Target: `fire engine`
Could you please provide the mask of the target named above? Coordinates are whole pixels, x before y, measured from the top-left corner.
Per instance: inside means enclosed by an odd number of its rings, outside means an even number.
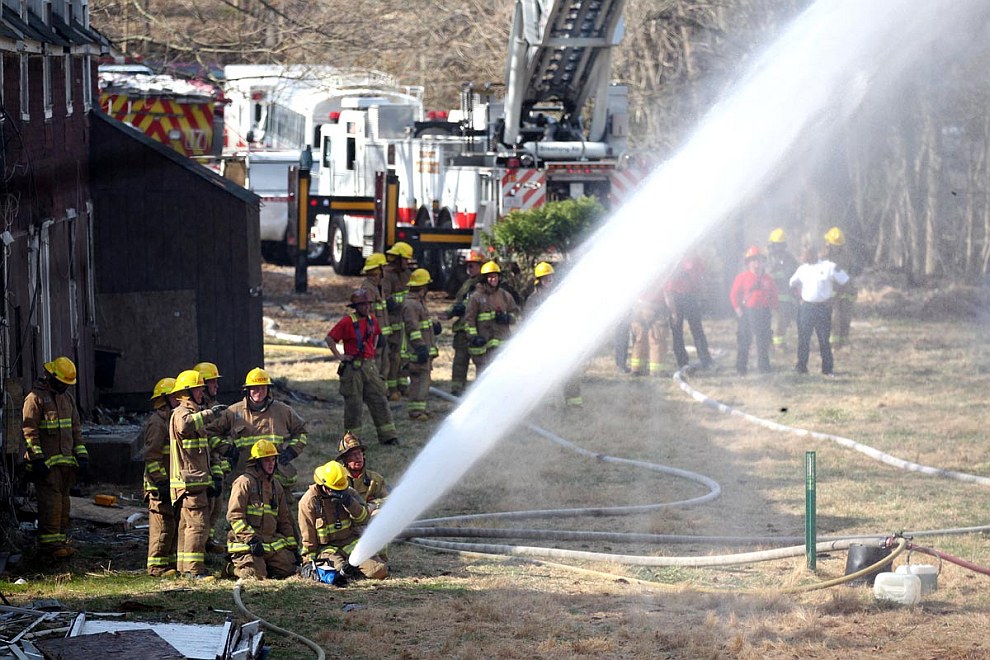
[[[618,193],[634,185],[636,177],[620,168],[627,145],[627,89],[609,83],[611,49],[621,39],[623,0],[517,0],[509,43],[504,100],[465,87],[457,112],[416,122],[419,106],[370,97],[343,101],[339,117],[321,128],[320,171],[310,203],[311,243],[328,245],[332,266],[343,275],[358,271],[363,257],[400,239],[414,244],[419,260],[431,269],[435,280],[443,280],[453,263],[453,250],[477,246],[482,233],[508,211],[537,207],[547,201],[591,195],[608,204]],[[394,175],[399,185],[394,227],[376,223],[373,213],[376,175],[384,170]],[[351,207],[339,203],[351,199]]]
[[[203,81],[182,79],[167,75],[155,75],[148,67],[141,65],[127,65],[101,64],[98,69],[101,107],[107,114],[134,127],[149,137],[188,157],[209,158],[219,156],[222,148],[224,99],[222,93],[217,87]]]

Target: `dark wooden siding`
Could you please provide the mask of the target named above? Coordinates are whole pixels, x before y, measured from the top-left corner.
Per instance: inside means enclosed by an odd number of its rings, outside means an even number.
[[[227,392],[236,392],[246,371],[263,363],[263,346],[258,197],[101,113],[94,113],[92,149],[92,183],[100,340],[122,351],[114,389],[101,395],[102,400],[135,402],[147,397],[158,378],[174,375],[201,360],[215,361],[225,378],[220,382]]]

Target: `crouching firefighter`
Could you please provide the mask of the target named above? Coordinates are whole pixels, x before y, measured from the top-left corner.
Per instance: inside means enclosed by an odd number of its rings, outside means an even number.
[[[233,482],[227,512],[227,519],[231,529],[228,535],[227,546],[236,577],[249,579],[284,578],[294,574],[300,561],[297,543],[285,492],[282,485],[274,476],[279,453],[273,442],[264,439],[256,441],[251,449],[247,469]]]
[[[343,465],[335,460],[317,467],[314,473],[314,484],[310,486],[299,503],[298,519],[302,542],[304,560],[317,567],[327,566],[341,574],[349,576],[359,573],[370,579],[386,579],[389,575],[388,564],[378,555],[374,555],[355,568],[349,566],[348,559],[359,539],[358,527],[366,522],[370,514],[368,508],[355,490],[348,486],[348,474]]]

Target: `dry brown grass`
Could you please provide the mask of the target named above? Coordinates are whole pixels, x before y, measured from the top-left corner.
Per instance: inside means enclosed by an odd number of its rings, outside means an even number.
[[[924,658],[990,658],[990,593],[988,577],[945,563],[936,592],[911,609],[878,604],[868,589],[843,587],[784,596],[778,589],[842,576],[845,553],[819,555],[815,574],[804,567],[804,556],[760,564],[706,569],[629,567],[605,562],[581,566],[614,575],[591,576],[553,565],[497,557],[459,556],[396,543],[389,548],[394,577],[384,583],[356,582],[342,591],[294,581],[250,587],[247,604],[269,620],[315,639],[335,655],[363,658],[733,658],[748,659],[865,657],[888,653]],[[804,453],[814,449],[818,461],[818,533],[842,535],[985,525],[988,488],[896,470],[833,443],[770,431],[698,405],[667,379],[634,380],[616,372],[605,350],[585,366],[583,412],[565,411],[560,396],[549,396],[534,413],[533,421],[593,451],[664,464],[704,474],[721,484],[721,497],[705,506],[667,509],[633,516],[520,521],[522,527],[723,536],[804,536]],[[733,375],[734,324],[721,320],[706,323],[713,346],[723,351],[720,370],[692,375],[691,383],[712,397],[773,421],[848,437],[909,460],[990,476],[989,409],[985,404],[986,376],[990,371],[990,336],[985,325],[964,320],[882,318],[861,313],[853,329],[853,346],[836,354],[836,380],[792,374],[792,354],[774,355],[776,373],[767,377]],[[427,513],[433,515],[673,501],[703,495],[705,487],[683,479],[584,459],[521,429],[502,442]],[[310,446],[297,461],[303,476],[333,455],[342,420],[334,364],[295,349],[269,347],[267,368],[292,389],[318,398],[290,401],[309,422]],[[310,270],[310,295],[293,295],[291,269],[265,268],[266,313],[277,319],[284,331],[323,337],[355,283],[321,268]],[[451,406],[431,400],[437,416],[426,424],[408,422],[402,402],[393,406],[403,444],[397,448],[379,447],[367,427],[369,466],[396,482]],[[495,539],[490,541],[628,554],[695,556],[755,550],[761,546],[699,543],[655,545],[591,541],[555,543]],[[919,537],[918,542],[990,566],[990,536]],[[450,363],[449,335],[444,335],[434,383],[446,389]],[[311,657],[300,646],[273,636],[274,657]],[[429,303],[437,310],[446,304],[438,296]],[[666,588],[643,585],[636,580],[650,580]]]

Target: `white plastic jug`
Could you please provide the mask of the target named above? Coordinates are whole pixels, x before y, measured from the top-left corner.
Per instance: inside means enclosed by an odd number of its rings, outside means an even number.
[[[906,605],[915,605],[920,601],[921,593],[921,579],[916,575],[908,573],[900,573],[884,572],[877,575],[874,584],[874,595],[879,600],[887,600]]]
[[[907,564],[896,567],[895,573],[902,574],[910,574],[918,576],[921,581],[921,595],[926,595],[937,590],[939,568],[933,565],[925,564]]]

